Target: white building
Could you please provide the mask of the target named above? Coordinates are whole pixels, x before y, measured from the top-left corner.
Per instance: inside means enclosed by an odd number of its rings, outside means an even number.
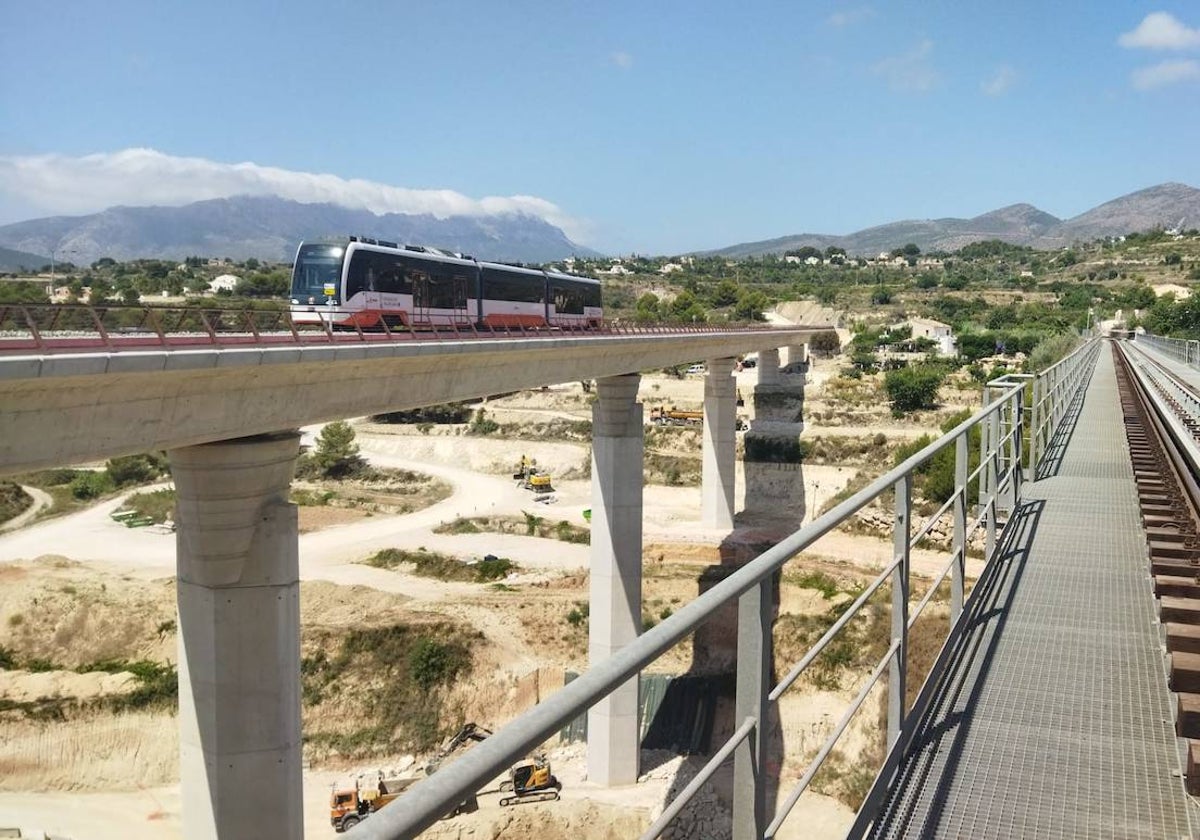
[[[912,330],[913,339],[924,338],[934,341],[938,346],[938,354],[945,356],[952,356],[956,354],[956,343],[951,326],[931,319],[919,318],[911,318],[908,323]]]
[[[235,288],[240,281],[240,278],[234,275],[226,274],[218,276],[211,281],[209,285],[209,292],[215,294],[220,291],[224,291],[233,292]]]

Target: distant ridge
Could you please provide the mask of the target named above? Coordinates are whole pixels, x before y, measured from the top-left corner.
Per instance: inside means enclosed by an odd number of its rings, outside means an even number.
[[[572,256],[593,256],[597,253],[572,242],[562,230],[540,218],[521,214],[437,218],[431,215],[379,214],[328,204],[307,204],[279,198],[242,196],[197,202],[179,207],[115,207],[87,216],[40,218],[0,227],[0,246],[30,252],[71,252],[71,260],[84,265],[105,256],[120,260],[139,258],[181,259],[191,255],[279,261],[292,261],[298,244],[305,239],[346,234],[359,234],[403,243],[429,245],[492,260],[530,262],[544,262]]]
[[[1182,222],[1185,227],[1200,227],[1200,190],[1181,183],[1166,183],[1125,195],[1064,221],[1029,204],[1015,204],[968,219],[906,220],[869,228],[848,235],[802,234],[730,246],[708,253],[735,258],[779,254],[806,246],[820,248],[841,247],[851,254],[870,256],[915,242],[923,251],[953,251],[973,242],[990,239],[1049,249],[1106,236],[1118,236],[1159,227],[1170,228]]]
[[[0,271],[7,272],[16,272],[21,271],[32,272],[51,262],[50,258],[27,252],[0,247]]]

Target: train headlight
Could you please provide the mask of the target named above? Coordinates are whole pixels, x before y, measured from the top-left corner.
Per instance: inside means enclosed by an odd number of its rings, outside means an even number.
[[[308,304],[312,305],[316,303],[315,297],[311,296],[308,299]]]

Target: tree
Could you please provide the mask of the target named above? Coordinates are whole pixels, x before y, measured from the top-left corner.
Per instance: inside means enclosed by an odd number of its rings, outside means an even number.
[[[312,458],[314,464],[322,475],[329,478],[343,478],[358,472],[365,464],[359,453],[359,448],[355,441],[355,432],[348,422],[339,420],[328,424],[321,431],[317,439],[317,446]]]
[[[760,291],[743,290],[739,296],[734,309],[735,317],[746,320],[766,320],[763,311],[767,306],[769,302],[764,294]]]
[[[740,288],[736,281],[726,278],[719,283],[714,290],[712,296],[712,305],[715,307],[725,307],[735,304],[739,298]]]
[[[930,409],[936,407],[938,392],[945,375],[942,368],[934,365],[918,365],[890,371],[886,374],[884,385],[891,401],[893,414],[898,416],[918,409]]]
[[[824,330],[813,335],[809,342],[809,349],[816,357],[829,358],[837,354],[841,348],[840,340],[835,330]]]

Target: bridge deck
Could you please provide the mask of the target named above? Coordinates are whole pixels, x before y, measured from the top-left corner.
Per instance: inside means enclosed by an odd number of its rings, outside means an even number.
[[[1066,420],[1014,517],[1012,536],[998,547],[998,559],[979,584],[969,619],[922,719],[916,722],[912,743],[869,836],[883,838],[1187,838],[1199,836],[1200,811],[1183,789],[1180,759],[1143,534],[1110,351],[1104,347],[1084,397]]]

